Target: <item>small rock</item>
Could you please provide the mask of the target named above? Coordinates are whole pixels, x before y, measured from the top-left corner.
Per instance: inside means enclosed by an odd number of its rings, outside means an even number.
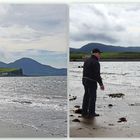
[[[77,114],[82,114],[82,109],[78,108],[80,109],[75,110],[74,112]]]
[[[129,104],[129,106],[140,106],[140,103],[135,103],[133,104]]]
[[[109,104],[108,107],[113,107],[113,105],[111,104]]]
[[[77,98],[77,96],[74,96],[69,99],[71,101],[78,99]]]
[[[71,121],[75,122],[80,122],[80,120],[78,119],[75,119]]]
[[[124,96],[124,94],[122,93],[117,93],[113,94],[108,94],[109,97],[116,98],[120,98]]]
[[[78,68],[83,68],[83,66],[78,66]]]
[[[76,108],[80,108],[80,106],[78,105],[73,106]]]
[[[124,117],[121,118],[120,117],[118,122],[127,122],[126,118]]]
[[[130,104],[130,106],[134,106],[136,104]]]

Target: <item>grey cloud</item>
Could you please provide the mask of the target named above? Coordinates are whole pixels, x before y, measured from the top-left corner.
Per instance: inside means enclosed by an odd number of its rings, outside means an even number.
[[[71,16],[70,29],[70,33],[71,41],[76,41],[80,42],[85,41],[93,41],[106,42],[114,44],[115,43],[117,43],[122,39],[118,36],[120,35],[121,37],[121,34],[127,31],[126,22],[123,21],[125,20],[120,20],[120,16],[118,12],[112,11],[114,9],[108,9],[110,5],[104,5],[104,7],[103,8],[103,3],[101,7],[98,5],[92,4],[89,6],[85,5],[85,8],[81,7],[85,10],[79,12],[80,8],[76,9],[76,7],[72,8],[72,10],[74,10],[75,13],[75,14],[78,13],[78,21],[72,19],[75,18],[76,18],[74,14],[74,13],[70,14]],[[80,16],[83,14],[81,14],[83,11],[84,15],[84,16]],[[70,12],[74,12],[72,11],[70,11]],[[79,18],[81,17],[81,19]]]
[[[116,25],[114,28],[114,30],[119,32],[120,30],[120,32],[125,31],[126,31],[126,28],[124,26],[120,25]]]
[[[79,36],[74,36],[70,38],[74,41],[101,41],[102,43],[102,41],[106,42],[115,43],[118,41],[115,37],[114,39],[113,37],[106,34],[100,34],[102,33],[94,34],[86,33],[86,34]]]
[[[68,9],[66,5],[62,4],[10,4],[12,5],[7,5],[6,14],[2,17],[0,17],[0,27],[7,32],[3,34],[0,34],[0,37],[3,37],[16,42],[18,41],[20,43],[27,43],[33,41],[39,40],[41,37],[48,36],[55,36],[59,34],[63,34],[66,32],[67,24],[67,11]],[[12,34],[8,33],[8,29],[14,26],[18,26],[19,28],[23,28],[27,27],[33,30],[35,32],[33,33],[24,33],[16,35],[17,34]]]
[[[8,11],[6,15],[3,19],[0,20],[0,25],[2,25],[7,24],[5,25],[10,26],[16,24],[17,24],[25,26],[27,25],[37,30],[47,31],[48,32],[55,32],[63,30],[66,26],[67,6],[62,4],[41,4],[13,4],[9,6]]]

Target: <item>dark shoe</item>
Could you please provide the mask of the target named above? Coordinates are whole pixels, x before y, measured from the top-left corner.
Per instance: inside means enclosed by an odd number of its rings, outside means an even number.
[[[90,115],[89,114],[88,118],[92,118],[97,117],[100,115],[98,114],[94,113],[96,114]]]
[[[97,117],[101,115],[95,113],[93,116],[93,117]]]

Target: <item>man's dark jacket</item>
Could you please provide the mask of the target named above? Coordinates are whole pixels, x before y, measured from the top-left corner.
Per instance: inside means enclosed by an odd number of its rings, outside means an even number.
[[[86,81],[86,84],[91,85],[93,85],[98,82],[101,87],[103,85],[101,76],[100,75],[100,65],[97,57],[93,55],[91,57],[85,60],[83,68],[83,85]]]

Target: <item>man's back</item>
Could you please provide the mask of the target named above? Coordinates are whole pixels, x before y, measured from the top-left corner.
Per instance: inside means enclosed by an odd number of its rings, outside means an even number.
[[[95,81],[99,83],[101,86],[102,84],[102,80],[100,74],[100,65],[97,57],[93,55],[91,57],[85,60],[83,68],[83,78]]]

